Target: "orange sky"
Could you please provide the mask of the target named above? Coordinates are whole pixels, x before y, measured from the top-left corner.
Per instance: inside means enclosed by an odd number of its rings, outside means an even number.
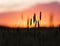
[[[53,18],[53,22],[54,26],[56,26],[60,25],[60,4],[56,2],[55,3],[43,4],[37,4],[33,6],[26,10],[22,11],[18,11],[4,12],[0,13],[0,25],[3,25],[11,27],[17,27],[15,26],[22,27],[26,27],[27,25],[27,21],[28,17],[29,19],[33,17],[33,16],[35,12],[38,19],[40,11],[42,12],[42,19],[40,25],[43,26],[49,26],[50,24],[49,20],[50,16],[51,12],[52,13],[54,17]],[[21,17],[21,16],[23,15],[23,21]]]

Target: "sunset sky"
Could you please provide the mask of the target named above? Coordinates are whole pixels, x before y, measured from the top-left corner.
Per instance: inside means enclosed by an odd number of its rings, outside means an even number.
[[[42,19],[40,25],[43,26],[49,26],[50,22],[49,20],[50,18],[50,14],[53,14],[53,22],[54,26],[56,26],[60,25],[60,0],[0,0],[0,25],[3,25],[11,27],[16,27],[17,26],[22,27],[26,27],[27,25],[27,21],[28,17],[29,19],[33,17],[33,16],[35,12],[38,19],[39,17],[40,10],[42,13]],[[22,18],[23,15],[23,20]]]

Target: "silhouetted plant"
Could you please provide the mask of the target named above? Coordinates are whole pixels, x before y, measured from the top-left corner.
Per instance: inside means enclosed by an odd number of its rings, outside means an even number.
[[[36,20],[36,14],[34,12],[33,21],[34,23]]]
[[[32,18],[30,21],[30,25],[32,25]]]
[[[41,19],[41,11],[40,13],[40,21]]]
[[[34,13],[33,19],[33,23],[35,23],[35,28],[38,22],[38,28],[39,26],[39,21],[36,20],[36,14]],[[32,18],[30,21],[30,25],[32,25]],[[41,13],[40,11],[40,15],[39,19],[41,20]]]
[[[27,27],[29,27],[29,19],[27,19]]]
[[[37,20],[35,23],[35,28],[37,24]]]
[[[50,27],[54,26],[53,23],[53,14],[50,14]]]
[[[38,22],[38,28],[39,26],[39,20]]]

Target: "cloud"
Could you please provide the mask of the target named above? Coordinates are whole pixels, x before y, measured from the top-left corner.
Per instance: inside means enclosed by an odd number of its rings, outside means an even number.
[[[55,2],[60,2],[60,0],[0,0],[0,12],[6,11],[17,10],[22,10],[26,9],[35,4],[40,3],[47,3],[57,1]]]

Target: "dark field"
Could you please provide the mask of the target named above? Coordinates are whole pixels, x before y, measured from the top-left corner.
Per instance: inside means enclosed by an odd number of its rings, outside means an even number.
[[[0,29],[0,46],[60,46],[60,27],[54,28],[47,28],[43,27],[39,28],[29,28],[31,29],[27,28],[10,28],[1,26]]]

